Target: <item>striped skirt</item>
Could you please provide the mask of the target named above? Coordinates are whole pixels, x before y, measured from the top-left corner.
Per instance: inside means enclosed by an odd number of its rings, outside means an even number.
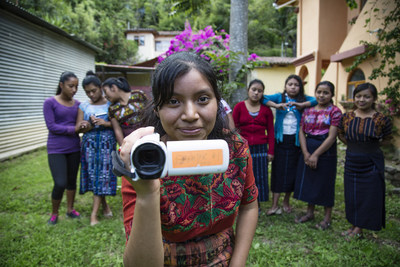
[[[283,142],[279,143],[275,143],[274,159],[272,163],[271,178],[271,191],[275,193],[282,193],[293,192],[294,190],[297,166],[300,154],[300,148],[295,145],[295,135],[283,135]]]
[[[365,229],[378,231],[383,227],[385,227],[385,191],[384,168],[384,159],[382,153],[367,154],[363,153],[352,153],[347,150],[346,155],[344,178],[345,203],[346,219],[353,225]]]
[[[112,129],[95,129],[88,132],[83,135],[81,145],[81,164],[80,187],[80,194],[83,194],[88,191],[93,191],[94,195],[116,195],[117,179],[112,170],[111,152],[116,149],[116,141],[114,133]]]
[[[233,228],[228,229],[216,234],[187,241],[177,243],[164,240],[164,266],[228,266],[231,258],[234,246],[234,239]]]
[[[304,201],[311,204],[324,206],[327,207],[334,207],[335,184],[337,164],[337,146],[335,142],[326,152],[319,156],[316,169],[312,169],[304,163],[304,157],[302,153],[299,160],[294,194],[294,198]],[[314,136],[306,138],[308,152],[311,154],[323,143],[327,136]]]
[[[268,201],[269,197],[268,174],[268,153],[267,155],[268,148],[268,144],[260,144],[258,145],[253,145],[249,146],[250,148],[250,152],[253,162],[253,170],[255,178],[255,182],[258,188],[259,193],[258,198],[260,202],[264,201]]]

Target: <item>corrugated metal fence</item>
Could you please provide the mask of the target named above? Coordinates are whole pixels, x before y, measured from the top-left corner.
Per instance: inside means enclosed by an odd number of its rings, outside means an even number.
[[[0,10],[0,143],[0,161],[22,153],[45,145],[48,131],[44,122],[42,107],[45,99],[55,95],[56,89],[60,75],[64,71],[73,71],[78,77],[80,83],[88,70],[94,70],[95,65],[94,58],[95,52],[84,46],[49,30],[31,23],[4,10]],[[80,85],[76,97],[80,100],[88,99]]]

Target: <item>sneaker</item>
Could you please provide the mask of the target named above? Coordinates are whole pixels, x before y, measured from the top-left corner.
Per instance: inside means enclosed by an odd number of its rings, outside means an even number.
[[[66,213],[67,217],[72,218],[80,218],[80,213],[74,210],[72,210],[69,214],[68,212]]]
[[[50,225],[55,225],[57,223],[58,219],[58,215],[52,215],[50,219],[49,219],[47,223]]]

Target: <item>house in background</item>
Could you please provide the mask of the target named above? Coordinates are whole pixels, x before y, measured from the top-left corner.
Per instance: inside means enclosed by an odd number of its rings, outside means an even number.
[[[339,103],[342,99],[351,101],[353,91],[358,84],[366,82],[372,82],[380,92],[386,86],[389,79],[381,77],[372,81],[368,79],[373,69],[379,66],[379,56],[367,59],[352,72],[346,72],[346,68],[350,67],[354,61],[356,56],[365,53],[367,48],[359,41],[377,42],[376,32],[381,28],[382,18],[396,7],[395,1],[356,0],[358,8],[351,11],[345,1],[331,0],[276,0],[274,5],[278,8],[288,5],[296,6],[297,18],[297,57],[293,62],[297,74],[303,78],[307,83],[305,87],[307,94],[313,95],[316,84],[323,80],[331,81],[335,85],[336,91],[334,100],[337,105],[344,109]],[[395,136],[394,144],[400,156],[400,136]],[[396,128],[400,129],[400,120],[396,117],[394,121]],[[395,62],[400,65],[400,59],[398,55]],[[365,26],[366,20],[370,20],[367,29]],[[378,9],[378,14],[372,11]]]
[[[11,3],[7,1],[0,1],[0,112],[0,161],[46,145],[48,132],[43,117],[43,102],[47,98],[55,95],[61,73],[65,71],[71,71],[77,74],[80,83],[88,70],[95,70],[95,55],[100,49],[69,34]],[[82,101],[88,99],[80,85],[75,98]]]
[[[254,69],[249,76],[248,81],[249,82],[254,79],[259,79],[264,82],[265,87],[264,94],[269,94],[267,95],[283,92],[284,86],[285,81],[288,76],[295,73],[295,68],[292,62],[295,59],[291,57],[260,57],[259,61],[260,60],[268,62],[268,65],[264,65],[260,67]]]
[[[137,42],[138,48],[138,58],[140,62],[150,60],[159,56],[163,53],[167,51],[170,45],[170,41],[177,35],[181,33],[180,31],[157,31],[153,29],[137,28],[139,29],[129,29],[125,31],[125,35],[127,40],[131,40]]]

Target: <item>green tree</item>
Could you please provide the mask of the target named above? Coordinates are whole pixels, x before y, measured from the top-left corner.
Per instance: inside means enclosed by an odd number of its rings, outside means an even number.
[[[365,11],[365,14],[369,14],[368,13],[376,19],[381,21],[381,27],[377,31],[377,42],[372,42],[362,41],[360,43],[368,46],[367,52],[356,57],[354,63],[346,70],[349,72],[353,70],[364,61],[370,58],[379,58],[379,65],[373,69],[369,79],[374,80],[380,77],[388,77],[388,82],[387,84],[380,93],[386,97],[383,111],[388,115],[395,116],[400,115],[400,67],[398,64],[398,59],[400,51],[400,0],[396,0],[393,2],[383,2],[385,8],[381,10],[375,6],[377,2],[373,2],[370,9]],[[347,0],[348,6],[351,8],[357,8],[357,3],[353,0]],[[371,17],[365,20],[365,27],[367,28],[371,21]],[[384,18],[377,18],[381,11],[384,14]],[[391,4],[393,8],[389,8]]]

